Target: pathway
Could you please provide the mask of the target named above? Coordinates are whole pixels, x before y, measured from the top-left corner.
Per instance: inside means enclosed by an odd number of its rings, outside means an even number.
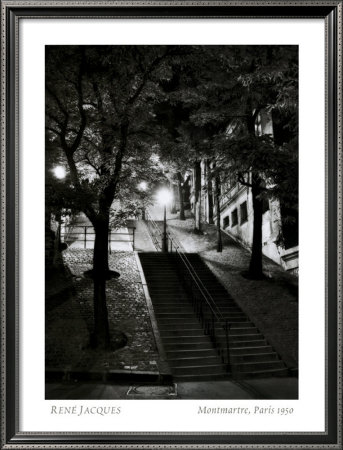
[[[131,226],[131,225],[135,227],[135,241],[134,250],[140,252],[152,252],[156,251],[156,250],[149,233],[146,225],[144,221],[140,220],[133,221],[129,221],[128,225]]]

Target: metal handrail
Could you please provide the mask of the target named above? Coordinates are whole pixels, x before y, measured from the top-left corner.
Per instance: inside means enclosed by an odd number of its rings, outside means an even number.
[[[222,321],[226,321],[225,320],[219,309],[215,303],[213,298],[204,285],[199,277],[191,263],[187,257],[185,252],[179,249],[183,247],[178,241],[173,233],[169,231],[167,231],[168,240],[174,244],[174,251],[178,253],[182,259],[185,265],[189,271],[195,282],[202,293],[206,301],[212,310],[218,320],[219,320],[219,316]],[[162,238],[163,234],[160,229],[156,223],[151,217],[147,211],[146,215],[148,222],[149,220]],[[207,299],[206,296],[210,299],[210,303]],[[217,311],[214,311],[213,308],[214,307]],[[206,295],[203,292],[204,291]]]
[[[224,317],[215,303],[215,301],[202,282],[192,264],[187,257],[185,252],[181,250],[182,246],[171,232],[167,231],[167,237],[170,244],[171,252],[174,251],[179,257],[191,278],[191,283],[190,290],[191,290],[193,306],[198,317],[206,333],[209,334],[218,352],[221,356],[224,363],[226,357],[227,370],[230,371],[229,333],[230,327],[228,320],[224,318]],[[162,250],[162,241],[164,233],[163,233],[158,225],[151,217],[148,211],[146,211],[146,222],[153,242],[157,250]],[[216,323],[224,330],[226,341],[226,348],[222,348],[221,344],[217,338],[215,329]],[[193,285],[194,284],[201,295],[201,303],[195,301]],[[208,322],[209,317],[204,316],[203,305],[204,305],[210,309],[211,323]]]
[[[193,275],[197,280],[197,281],[201,286],[202,290],[206,293],[206,295],[210,300],[210,301],[213,306],[217,311],[216,315],[220,316],[219,318],[223,321],[225,320],[222,314],[216,304],[212,296],[205,286],[202,281],[199,277],[196,271],[191,263],[187,257],[186,253],[182,251],[182,252],[178,251],[185,259],[189,267],[189,269],[193,274]],[[172,240],[178,244],[178,249],[183,247],[182,246],[178,241],[173,232],[169,231],[168,235]]]

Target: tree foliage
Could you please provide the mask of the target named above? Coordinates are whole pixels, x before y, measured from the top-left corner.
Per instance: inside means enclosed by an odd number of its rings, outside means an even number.
[[[298,196],[298,51],[296,46],[217,46],[196,48],[193,56],[195,60],[188,59],[181,92],[175,92],[175,98],[182,99],[187,107],[191,110],[190,121],[196,129],[200,129],[203,135],[193,135],[188,132],[185,142],[190,141],[197,146],[198,152],[204,160],[210,158],[213,162],[213,177],[225,182],[233,179],[252,190],[254,209],[254,234],[250,272],[252,276],[262,277],[262,203],[265,198],[277,198],[285,211],[297,210]],[[278,127],[274,127],[274,133],[261,135],[256,127],[257,120],[261,114],[269,114]],[[196,68],[192,77],[187,76],[192,65]],[[287,216],[284,220],[293,220]]]
[[[95,324],[94,340],[96,344],[107,346],[109,342],[109,334],[105,290],[105,281],[110,277],[107,251],[109,224],[113,200],[124,194],[129,182],[133,183],[140,177],[151,177],[154,171],[153,164],[145,164],[153,157],[154,147],[151,140],[156,136],[150,125],[154,114],[153,105],[162,100],[164,95],[159,83],[171,77],[169,61],[177,48],[162,46],[53,46],[46,49],[46,113],[47,153],[57,146],[62,153],[69,175],[65,185],[70,182],[79,206],[93,224],[95,231],[95,240],[93,262]]]

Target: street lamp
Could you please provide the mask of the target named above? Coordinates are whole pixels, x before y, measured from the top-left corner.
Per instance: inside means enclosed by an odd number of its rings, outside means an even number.
[[[61,235],[61,230],[63,221],[62,218],[62,209],[60,209],[56,215],[55,213],[55,219],[58,224],[57,229],[57,234],[56,238],[58,243],[59,248],[62,250]],[[62,180],[66,177],[66,171],[64,167],[62,166],[56,166],[51,169],[54,175],[57,179]],[[65,243],[62,244],[65,245]]]
[[[143,194],[144,193],[147,191],[148,187],[148,183],[146,181],[142,181],[138,184],[138,188]],[[142,196],[142,220],[145,220],[146,218],[145,213],[144,196],[145,198],[144,194]]]
[[[147,182],[145,181],[141,181],[138,185],[139,190],[144,191],[146,191],[148,186]]]
[[[164,188],[158,192],[157,197],[158,202],[164,207],[164,212],[163,229],[162,250],[164,252],[168,252],[167,230],[166,217],[166,206],[171,202],[172,198],[172,194],[168,189]]]
[[[64,179],[66,176],[66,171],[64,167],[62,166],[55,166],[52,170],[56,178],[60,179]]]

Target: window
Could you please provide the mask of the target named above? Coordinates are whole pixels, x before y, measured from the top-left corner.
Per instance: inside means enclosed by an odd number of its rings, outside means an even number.
[[[291,248],[298,245],[299,241],[298,240],[298,232],[299,234],[298,225],[298,210],[291,208],[286,207],[281,203],[282,232],[284,241],[284,245],[285,249]]]
[[[227,216],[223,218],[223,227],[226,228],[228,227],[230,222],[229,217],[230,216]]]
[[[240,224],[241,224],[245,223],[248,219],[247,207],[247,203],[245,200],[240,206]]]
[[[231,227],[232,227],[236,226],[238,222],[238,218],[237,209],[236,209],[232,211],[231,216]]]

